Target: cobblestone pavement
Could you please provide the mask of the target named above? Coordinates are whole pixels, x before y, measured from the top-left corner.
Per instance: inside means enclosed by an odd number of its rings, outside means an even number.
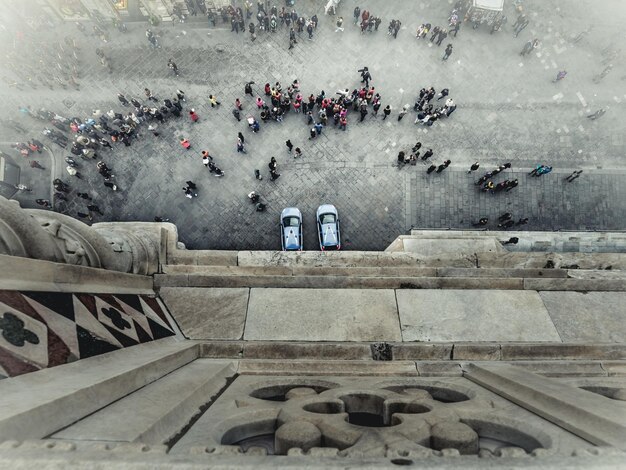
[[[136,23],[104,45],[80,35],[70,23],[39,34],[40,41],[53,34],[72,35],[81,41],[81,90],[16,89],[3,86],[0,90],[2,116],[12,118],[39,135],[44,123],[17,115],[18,105],[44,106],[63,115],[85,117],[94,109],[121,109],[114,95],[119,92],[142,99],[145,86],[162,99],[181,87],[202,119],[194,125],[185,117],[160,125],[161,136],[155,138],[144,128],[131,147],[117,146],[100,154],[113,169],[120,189],[116,194],[105,188],[92,162],[82,162],[83,180],[71,179],[64,170],[64,150],[50,142],[53,156],[40,158],[49,171],[31,170],[15,152],[25,184],[34,186],[34,193],[15,195],[25,207],[33,207],[35,197],[50,198],[51,174],[61,177],[79,191],[89,191],[106,215],[94,217],[94,221],[152,220],[155,215],[167,217],[178,226],[181,240],[190,248],[245,249],[279,249],[278,215],[285,206],[298,206],[304,215],[306,249],[317,248],[314,214],[319,203],[334,203],[339,210],[346,249],[384,249],[394,238],[412,228],[465,228],[483,215],[495,220],[503,211],[530,218],[528,230],[622,230],[626,228],[626,157],[623,124],[626,115],[625,70],[618,57],[612,70],[598,85],[591,78],[603,69],[607,51],[619,48],[626,11],[618,0],[525,1],[531,24],[516,38],[512,37],[513,10],[506,4],[509,21],[502,31],[491,35],[485,27],[474,30],[465,23],[456,38],[448,38],[441,47],[415,39],[414,29],[425,21],[444,26],[453,2],[395,0],[358,2],[384,19],[380,31],[361,35],[351,21],[355,0],[342,0],[338,13],[344,17],[345,32],[335,32],[334,19],[323,15],[322,1],[298,0],[296,7],[308,16],[316,12],[321,20],[312,42],[303,34],[290,52],[285,29],[274,34],[260,32],[254,44],[248,35],[199,23],[164,25],[155,29],[161,36],[162,49],[148,49],[144,24]],[[283,123],[266,123],[256,135],[232,117],[232,104],[238,96],[244,101],[244,114],[258,115],[252,98],[243,96],[243,83],[253,79],[258,93],[266,81],[287,84],[298,77],[305,95],[324,89],[328,95],[359,85],[357,68],[369,66],[375,86],[394,113],[385,121],[368,116],[363,123],[351,112],[346,133],[329,125],[319,138],[309,141],[303,115],[288,114]],[[397,122],[397,112],[404,104],[412,104],[420,87],[433,85],[438,91],[447,86],[459,109],[448,119],[426,128],[414,124],[414,112]],[[478,174],[509,160],[521,185],[509,193],[492,195],[478,192],[466,170],[476,159],[482,164]],[[451,158],[453,165],[441,174],[426,175],[424,164],[399,168],[394,164],[398,150],[408,150],[418,140],[433,151],[435,164]],[[201,149],[208,149],[227,176],[215,179],[201,164]],[[104,73],[93,52],[97,45],[112,57],[113,74]],[[266,213],[256,213],[245,194],[256,189],[268,205]],[[555,166],[552,174],[532,179],[524,174],[538,162]],[[537,36],[542,43],[536,54],[523,58],[518,54],[526,41]],[[56,208],[70,216],[85,210],[83,203],[72,198]],[[398,18],[404,24],[396,40],[385,34],[389,19]],[[181,189],[189,178],[199,186],[199,198],[186,199]],[[281,178],[270,182],[266,164],[272,156],[277,157]],[[294,161],[283,144],[288,137],[305,155]],[[236,153],[237,131],[245,134],[248,154]],[[8,129],[0,129],[0,141],[26,140]],[[165,65],[170,57],[178,64],[182,76],[174,78]],[[572,170],[581,168],[585,173],[571,184],[563,180]],[[602,107],[608,112],[595,122],[584,116]],[[447,42],[455,45],[448,62],[440,60]],[[189,137],[193,148],[186,152],[178,143],[179,136]],[[207,99],[209,94],[216,94],[222,105],[212,110]],[[563,82],[551,83],[558,70],[569,71]],[[577,41],[573,39],[591,25],[592,31]],[[254,169],[262,170],[264,181],[254,179]],[[0,144],[7,154],[14,151]]]

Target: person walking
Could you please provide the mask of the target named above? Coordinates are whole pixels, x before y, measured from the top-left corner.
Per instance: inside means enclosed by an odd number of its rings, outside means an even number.
[[[586,116],[588,118],[592,120],[594,120],[600,117],[605,114],[606,110],[603,108],[600,109],[591,114]]]
[[[94,204],[89,204],[91,205],[87,205],[87,209],[91,212],[95,212],[99,214],[100,215],[104,215],[104,214],[101,210],[98,205]]]
[[[392,106],[388,105],[383,109],[384,118],[383,116],[383,122],[391,113],[391,107]]]
[[[170,68],[176,76],[179,76],[179,72],[176,63],[173,62],[173,59],[170,58],[168,62],[168,68]]]
[[[208,170],[210,162],[212,161],[212,157],[205,151],[203,151],[202,154],[202,161],[206,169],[207,168]]]
[[[550,173],[552,171],[552,167],[550,166],[543,166],[537,170],[537,176],[539,176]]]
[[[551,81],[554,83],[560,81],[566,77],[567,73],[568,72],[564,70],[558,72],[556,78]]]
[[[341,17],[339,17],[336,22],[336,28],[335,32],[339,32],[339,31],[343,32],[344,31],[343,24],[343,18]]]
[[[529,171],[529,175],[534,177],[539,176],[538,173],[541,168],[543,168],[543,165],[537,165],[530,173]]]
[[[507,192],[518,186],[518,180],[516,179],[509,181],[508,182],[506,186],[506,192]]]
[[[449,166],[451,162],[450,160],[446,160],[443,164],[439,165],[437,169],[437,173],[441,173],[442,172]]]
[[[300,148],[298,147],[295,148],[294,159],[302,157],[302,152]]]
[[[452,52],[453,48],[452,44],[448,44],[445,50],[444,56],[443,56],[442,60],[445,61],[449,58]]]
[[[285,142],[285,144],[287,148],[288,153],[291,153],[293,148],[293,145],[289,139]]]
[[[407,113],[410,106],[409,104],[405,104],[399,113],[397,121],[401,121],[402,119]]]
[[[237,141],[237,152],[246,154],[247,153],[244,146],[244,143],[241,138],[238,138]]]
[[[359,21],[359,19],[361,15],[361,10],[359,6],[356,6],[354,9],[353,14],[354,22],[355,26]]]
[[[524,225],[528,223],[529,219],[527,218],[521,218],[517,221],[516,225]]]
[[[519,238],[517,237],[511,237],[505,242],[503,242],[503,245],[516,244],[519,242]]]
[[[217,106],[221,105],[221,102],[218,101],[216,96],[212,95],[209,95],[209,103],[210,103],[212,108],[215,108],[213,107]]]
[[[39,162],[35,160],[31,160],[30,162],[29,160],[29,166],[32,168],[36,169],[45,170],[45,166],[44,168]]]
[[[516,223],[512,220],[506,220],[499,224],[498,225],[499,228],[503,228],[507,229],[512,227]]]
[[[187,138],[180,138],[180,143],[183,148],[187,150],[189,150],[191,146],[191,145],[189,141]]]
[[[117,191],[118,188],[116,184],[115,184],[110,181],[106,181],[105,179],[104,184],[104,186],[109,188],[114,191]]]
[[[421,158],[424,162],[425,161],[433,155],[433,151],[432,149],[428,149]]]
[[[501,222],[503,222],[511,219],[512,218],[512,214],[508,212],[503,214],[497,219]]]
[[[249,95],[252,97],[254,97],[252,86],[255,82],[254,81],[250,81],[245,83],[244,88],[245,95]]]
[[[431,164],[427,170],[427,174],[430,174],[437,169],[437,166],[433,164]]]
[[[159,101],[152,93],[150,89],[146,88],[145,87],[144,92],[147,98],[148,99],[152,101],[157,102]]]
[[[473,163],[467,173],[469,174],[479,169],[479,162],[475,162],[474,165]]]
[[[35,202],[39,205],[43,207],[47,208],[51,207],[50,201],[46,199],[36,199]]]
[[[199,117],[195,111],[196,110],[192,108],[189,112],[190,118],[193,123],[196,123],[199,119]]]
[[[576,179],[580,177],[580,176],[583,172],[583,170],[575,170],[577,171],[573,171],[572,174],[571,174],[565,178],[567,182],[572,182]]]
[[[487,225],[488,221],[488,219],[487,217],[483,217],[478,220],[478,222],[472,224],[472,226],[477,227],[479,227]]]

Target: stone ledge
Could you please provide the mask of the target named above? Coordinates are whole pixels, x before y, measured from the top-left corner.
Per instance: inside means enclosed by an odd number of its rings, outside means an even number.
[[[524,289],[528,290],[547,291],[626,291],[626,279],[536,279],[538,278],[530,279],[523,279]]]
[[[415,363],[406,361],[381,362],[369,361],[307,361],[299,360],[278,362],[274,361],[244,359],[239,362],[239,375],[299,375],[322,376],[336,375],[341,376],[358,376],[362,375],[375,376],[417,376],[418,374]]]
[[[121,294],[128,293],[154,295],[152,277],[77,265],[70,265],[48,261],[5,255],[0,255],[0,283],[3,290],[19,290],[82,293],[109,293],[113,292]]]
[[[438,361],[442,362],[457,361],[487,361],[520,362],[549,361],[559,358],[564,361],[617,361],[615,366],[611,366],[615,374],[622,373],[620,360],[626,360],[626,345],[610,343],[599,344],[585,343],[499,343],[495,342],[477,343],[430,343],[386,342],[392,348],[392,361]],[[373,342],[313,342],[257,341],[218,341],[200,342],[200,357],[213,358],[282,359],[296,360],[300,359],[341,360],[356,360],[373,361],[370,348]],[[602,362],[602,364],[614,364],[611,362]]]
[[[282,343],[278,344],[270,342],[243,342],[243,357],[246,359],[292,359],[335,360],[367,360],[371,359],[370,343],[362,343],[358,344],[346,343]]]
[[[432,360],[443,361],[450,360],[453,347],[456,346],[452,343],[390,343],[392,347],[393,360]]]
[[[557,344],[535,343],[520,344],[510,343],[503,343],[501,346],[501,360],[506,361],[529,360],[552,360],[557,357],[563,360],[576,360],[583,359],[606,360],[615,360],[626,359],[626,344],[601,344],[567,343]]]

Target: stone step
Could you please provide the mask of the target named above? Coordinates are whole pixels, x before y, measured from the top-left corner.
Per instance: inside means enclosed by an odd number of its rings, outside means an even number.
[[[162,268],[165,274],[192,274],[234,276],[261,276],[265,275],[294,276],[327,276],[332,275],[341,276],[376,277],[499,277],[507,278],[511,277],[526,278],[564,278],[568,277],[568,271],[560,269],[528,269],[486,268],[445,268],[423,267],[323,267],[255,266],[209,266],[187,265],[166,265]],[[606,277],[612,278],[611,273],[621,273],[618,271],[601,272]]]
[[[52,439],[106,441],[139,442],[149,444],[164,444],[182,430],[199,411],[202,406],[207,404],[220,392],[237,370],[236,362],[223,360],[197,359],[101,410],[52,435]],[[129,415],[134,418],[128,420]]]
[[[472,276],[456,277],[371,276],[333,275],[238,275],[226,276],[218,274],[158,274],[154,276],[156,287],[221,287],[232,288],[241,287],[288,288],[351,289],[485,289],[583,291],[626,291],[626,279],[590,279],[495,277],[476,277]]]
[[[198,358],[199,347],[196,342],[167,338],[119,350],[67,364],[0,381],[0,441],[8,439],[34,439],[48,436],[171,372]]]

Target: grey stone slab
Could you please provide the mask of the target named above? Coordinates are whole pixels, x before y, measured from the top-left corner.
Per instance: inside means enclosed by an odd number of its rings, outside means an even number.
[[[234,340],[241,339],[243,333],[248,301],[249,289],[245,288],[204,288],[182,287],[162,287],[160,291],[160,295],[185,336],[191,339],[219,339]]]
[[[404,251],[416,253],[426,256],[437,255],[443,253],[460,253],[471,254],[479,252],[501,252],[505,250],[496,238],[481,237],[476,239],[460,238],[448,238],[444,240],[410,238],[404,239]]]
[[[502,341],[560,341],[559,336],[537,292],[492,290],[451,290],[398,290],[396,293],[403,337],[404,341]]]
[[[226,383],[226,380],[236,373],[236,361],[219,361],[207,359],[197,359],[162,378],[87,417],[51,437],[61,439],[92,440],[138,442],[152,444],[163,444],[179,432],[197,412],[199,408],[215,396]],[[134,419],[125,419],[131,415]]]
[[[301,289],[289,289],[275,288],[271,289],[251,288],[244,339],[249,340],[335,341],[400,341],[401,337],[394,291],[389,289],[375,290]]]
[[[551,291],[539,293],[558,332],[564,342],[597,342],[604,343],[609,342],[626,343],[626,292],[565,292]]]

